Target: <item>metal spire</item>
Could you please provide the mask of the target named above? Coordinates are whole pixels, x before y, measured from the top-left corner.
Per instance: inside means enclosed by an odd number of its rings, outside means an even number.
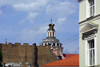
[[[52,17],[51,19],[51,24],[52,22]]]

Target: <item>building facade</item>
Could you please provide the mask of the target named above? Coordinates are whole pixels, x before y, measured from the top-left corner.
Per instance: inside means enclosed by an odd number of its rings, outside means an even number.
[[[79,3],[79,66],[82,67],[99,67],[100,65],[100,54],[99,50],[100,46],[100,40],[99,42],[100,38],[100,7],[99,9],[100,4],[100,0],[77,0]]]

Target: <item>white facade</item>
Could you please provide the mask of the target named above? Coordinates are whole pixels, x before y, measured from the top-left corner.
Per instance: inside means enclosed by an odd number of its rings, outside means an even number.
[[[99,39],[100,41],[100,0],[78,0],[79,2],[79,38],[80,36],[79,41],[79,66],[82,67],[89,67],[96,66],[100,65],[100,51],[99,53],[100,45],[99,46],[100,42]]]

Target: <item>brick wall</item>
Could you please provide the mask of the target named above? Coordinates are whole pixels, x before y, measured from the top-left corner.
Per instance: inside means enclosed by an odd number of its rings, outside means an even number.
[[[2,48],[3,58],[3,63],[20,63],[21,61],[21,66],[23,67],[27,67],[28,65],[24,63],[28,62],[29,65],[30,63],[32,67],[36,66],[35,65],[36,59],[35,61],[36,57],[36,45],[32,44],[34,45],[30,46],[27,44],[21,45],[20,43],[16,43],[14,44],[10,43],[7,45],[2,44]]]
[[[20,43],[16,43],[14,44],[11,43],[7,44],[0,44],[0,50],[2,50],[3,56],[3,64],[6,63],[20,63],[21,61],[21,66],[24,67],[28,67],[28,65],[29,64],[31,64],[32,67],[37,67],[35,66],[39,65],[39,67],[41,67],[41,65],[44,65],[50,62],[53,62],[59,60],[57,58],[50,48],[50,46],[44,46],[46,47],[40,46],[36,46],[36,44],[33,44],[31,47],[29,44],[25,43],[22,45]],[[27,61],[28,63],[28,64],[26,64]]]
[[[38,46],[37,49],[38,53],[37,60],[39,67],[41,67],[41,65],[44,65],[48,63],[53,62],[58,60],[56,56],[52,51],[50,48],[52,46],[43,46],[45,47],[41,46]]]

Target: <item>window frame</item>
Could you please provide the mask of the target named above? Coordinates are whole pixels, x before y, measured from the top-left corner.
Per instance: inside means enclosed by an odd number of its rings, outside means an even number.
[[[88,44],[88,57],[89,63],[88,61],[89,66],[94,66],[95,65],[95,61],[93,65],[93,59],[95,59],[93,56],[93,51],[94,49],[94,52],[95,54],[95,47],[95,43],[93,44],[94,46],[93,48],[91,46],[90,48],[90,43],[88,42],[91,42],[93,40],[94,42],[94,39],[88,41],[87,40]],[[92,51],[92,64],[90,64],[90,51]],[[96,55],[94,54],[94,57]],[[91,45],[92,46],[92,44]]]
[[[92,0],[90,2],[88,1],[89,3],[90,18],[91,16],[94,16],[95,13],[95,3],[94,0]],[[92,1],[94,2],[94,4],[92,3]],[[91,4],[92,3],[92,4]],[[92,10],[92,11],[91,11]],[[92,12],[92,13],[91,13]]]
[[[93,5],[90,5],[90,1],[92,1],[92,0],[86,0],[86,18],[88,18],[91,17],[95,15],[95,0],[93,0],[94,1],[94,4]],[[92,10],[92,14],[91,13],[90,10]],[[93,8],[91,9],[91,8]]]
[[[85,42],[85,66],[92,66],[97,65],[97,42],[96,38],[97,38],[95,33],[95,36],[87,39],[86,37]],[[93,65],[89,65],[90,61],[89,63],[89,57],[90,59],[89,54],[89,46],[88,41],[93,40],[94,38],[94,44],[95,48],[94,46],[95,52],[94,51],[95,55],[95,58],[94,56],[95,60],[95,64]]]

